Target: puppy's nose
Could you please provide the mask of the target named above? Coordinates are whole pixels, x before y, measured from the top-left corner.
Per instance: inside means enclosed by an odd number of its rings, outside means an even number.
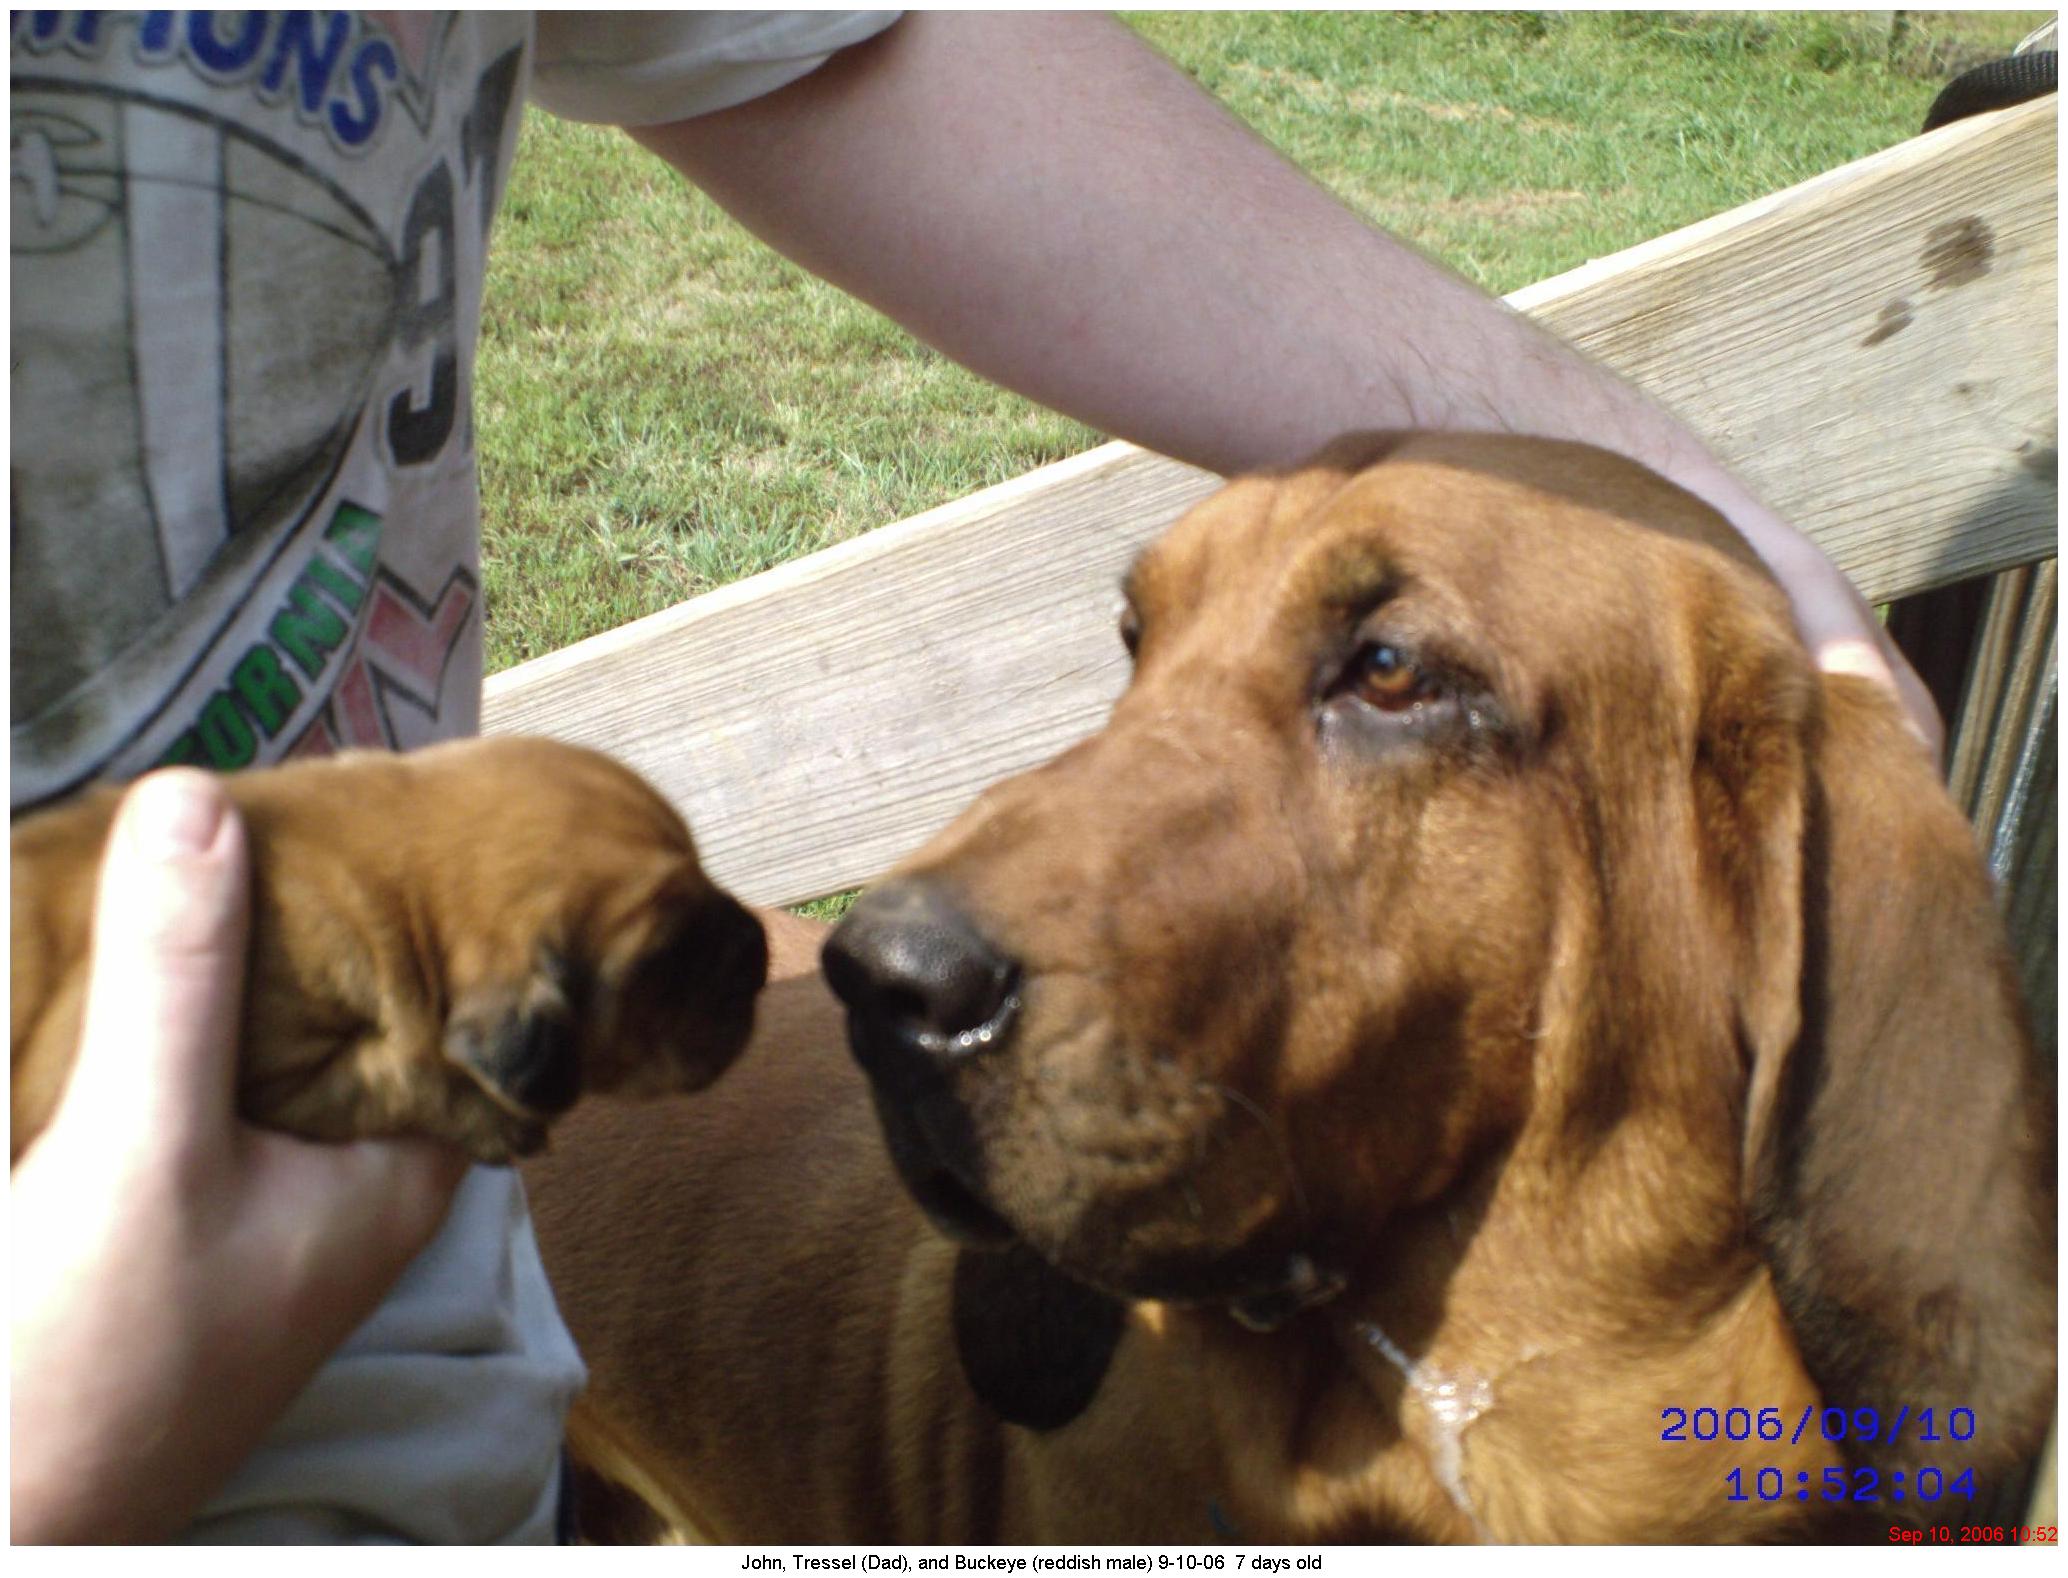
[[[769,959],[765,929],[753,913],[726,893],[715,893],[698,922],[706,941],[701,967],[704,976],[735,996],[752,999],[766,984]]]
[[[882,886],[860,900],[825,945],[823,960],[827,982],[850,1010],[855,1054],[871,1071],[884,1060],[917,1056],[934,1064],[949,1064],[1002,1045],[1018,1012],[1019,969],[932,885],[913,881]]]

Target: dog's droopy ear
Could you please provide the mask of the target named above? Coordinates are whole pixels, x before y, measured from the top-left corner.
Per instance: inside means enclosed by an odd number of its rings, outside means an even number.
[[[1735,1029],[1749,1063],[1750,1087],[1745,1154],[1751,1156],[1762,1141],[1756,1125],[1772,1109],[1772,1087],[1800,1030],[1804,932],[1802,884],[1810,741],[1819,702],[1807,657],[1778,618],[1764,617],[1726,592],[1702,618],[1697,635],[1702,694],[1693,775],[1702,881],[1715,915],[1710,936],[1726,956]],[[1736,570],[1726,572],[1725,586],[1742,579]]]
[[[953,1280],[953,1328],[964,1375],[975,1394],[1003,1421],[1041,1432],[1058,1428],[1077,1418],[1096,1396],[1125,1325],[1126,1309],[1118,1300],[1066,1278],[1024,1246],[1016,1244],[1000,1250],[964,1250],[958,1255]]]
[[[456,1002],[447,1022],[444,1044],[446,1058],[468,1074],[499,1105],[515,1115],[541,1120],[536,1143],[543,1143],[543,1120],[565,1111],[581,1095],[583,1082],[579,1028],[570,965],[553,951],[542,949],[533,973],[522,982],[474,991]]]
[[[1753,1060],[1747,1120],[1747,1206],[1804,1360],[1829,1406],[1880,1411],[1881,1440],[1847,1445],[1856,1460],[1889,1468],[1971,1468],[1994,1491],[2041,1442],[2053,1407],[2055,1362],[2054,1118],[2020,1005],[1994,897],[1971,834],[1889,700],[1862,680],[1825,675],[1811,726],[1800,816],[1766,805],[1765,865],[1749,860],[1753,965],[1777,971],[1790,937],[1799,937],[1799,1028],[1790,1031],[1779,978],[1747,982],[1740,1018]],[[1948,1421],[1961,1408],[1973,1439],[1956,1445]],[[1913,1427],[1890,1443],[1891,1422],[1907,1407]],[[1800,868],[1799,895],[1783,892],[1790,864]]]

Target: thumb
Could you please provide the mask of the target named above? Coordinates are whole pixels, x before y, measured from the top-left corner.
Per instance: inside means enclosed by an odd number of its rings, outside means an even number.
[[[249,910],[249,864],[243,825],[218,779],[197,770],[177,769],[146,776],[126,796],[111,827],[97,895],[82,1041],[64,1103],[87,1102],[100,1109],[98,1121],[169,1139],[188,1129],[228,1122],[232,1108]]]

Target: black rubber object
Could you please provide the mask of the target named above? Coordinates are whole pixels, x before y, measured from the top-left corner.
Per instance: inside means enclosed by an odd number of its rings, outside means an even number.
[[[2045,50],[2011,56],[1979,66],[1957,76],[1940,91],[1928,112],[1921,130],[1928,132],[1981,112],[2005,108],[2057,90],[2057,51]]]

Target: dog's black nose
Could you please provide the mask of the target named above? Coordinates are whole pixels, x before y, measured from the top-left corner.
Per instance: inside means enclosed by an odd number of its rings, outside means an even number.
[[[861,899],[827,942],[822,959],[828,984],[850,1009],[855,1052],[865,1066],[915,1054],[935,1064],[946,1064],[999,1047],[1018,1012],[1019,967],[997,949],[929,883],[910,881],[886,884]]]

